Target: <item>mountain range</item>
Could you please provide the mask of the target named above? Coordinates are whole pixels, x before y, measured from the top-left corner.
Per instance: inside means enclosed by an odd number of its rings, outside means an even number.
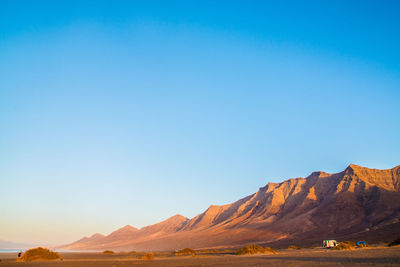
[[[139,229],[128,225],[115,231],[108,235],[95,234],[58,248],[73,250],[99,250],[110,249],[122,251],[137,250],[173,250],[188,247],[196,249],[237,247],[252,243],[284,247],[290,244],[305,245],[319,245],[323,239],[351,240],[365,240],[371,242],[390,240],[400,235],[400,166],[384,170],[372,169],[351,164],[344,171],[333,174],[319,171],[311,173],[308,177],[288,179],[280,183],[269,183],[253,194],[227,205],[212,205],[204,212],[190,219],[180,215],[175,215],[162,222]]]

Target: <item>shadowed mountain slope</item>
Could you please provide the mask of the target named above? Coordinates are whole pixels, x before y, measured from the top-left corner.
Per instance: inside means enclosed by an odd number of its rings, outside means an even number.
[[[314,172],[306,178],[296,178],[287,180],[281,183],[269,183],[253,194],[230,204],[218,206],[212,205],[204,212],[189,220],[181,215],[174,216],[162,222],[139,229],[127,226],[116,231],[105,237],[93,236],[89,240],[83,239],[63,247],[65,249],[101,249],[170,250],[186,247],[199,248],[222,247],[233,247],[251,243],[274,244],[288,244],[292,242],[304,244],[317,244],[323,239],[332,238],[341,239],[361,238],[373,241],[391,237],[395,234],[400,234],[400,165],[392,169],[383,170],[371,169],[351,164],[344,171],[334,174],[330,174],[323,172]]]

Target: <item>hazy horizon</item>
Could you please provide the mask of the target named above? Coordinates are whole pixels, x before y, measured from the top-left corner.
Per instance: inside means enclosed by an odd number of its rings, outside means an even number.
[[[108,1],[0,1],[0,193],[0,240],[28,243],[62,244],[96,233],[107,234],[128,224],[140,228],[179,214],[190,218],[204,211],[209,205],[227,204],[253,193],[269,182],[277,182],[294,177],[305,177],[314,171],[340,172],[351,163],[371,168],[386,169],[399,165],[400,137],[400,39],[399,2],[341,1],[333,3],[305,2],[222,1],[218,2],[153,1],[149,2]]]

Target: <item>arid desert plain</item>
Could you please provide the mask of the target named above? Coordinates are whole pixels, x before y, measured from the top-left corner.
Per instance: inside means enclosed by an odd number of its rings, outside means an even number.
[[[264,254],[237,256],[232,252],[228,251],[216,253],[201,253],[194,256],[174,256],[172,252],[156,252],[153,260],[142,260],[143,253],[132,254],[126,253],[117,253],[113,255],[108,255],[98,252],[66,252],[60,253],[63,258],[63,261],[31,262],[16,262],[16,253],[0,253],[0,266],[44,266],[67,267],[81,266],[117,267],[140,266],[230,266],[400,266],[400,246],[390,247],[382,245],[378,245],[367,248],[357,249],[346,251],[341,251],[318,248],[307,248],[296,250],[285,249],[277,250],[279,254]]]

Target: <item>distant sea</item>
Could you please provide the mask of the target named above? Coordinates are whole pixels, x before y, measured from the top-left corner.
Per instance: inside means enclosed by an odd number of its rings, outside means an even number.
[[[54,250],[52,249],[53,251],[60,252],[87,252],[85,253],[92,252],[100,252],[97,250],[57,250],[59,249]],[[17,253],[21,251],[24,252],[28,249],[0,249],[0,253],[8,253],[15,252]]]
[[[84,253],[97,253],[101,251],[97,250],[66,250],[54,249],[50,247],[49,248],[53,251],[59,252],[66,253],[64,252],[69,253],[73,252]],[[21,251],[24,252],[30,248],[20,249],[1,249],[0,247],[0,253],[17,253]],[[34,246],[31,248],[35,247],[37,246]]]
[[[25,249],[0,249],[0,253],[9,252],[14,252],[25,251]]]

